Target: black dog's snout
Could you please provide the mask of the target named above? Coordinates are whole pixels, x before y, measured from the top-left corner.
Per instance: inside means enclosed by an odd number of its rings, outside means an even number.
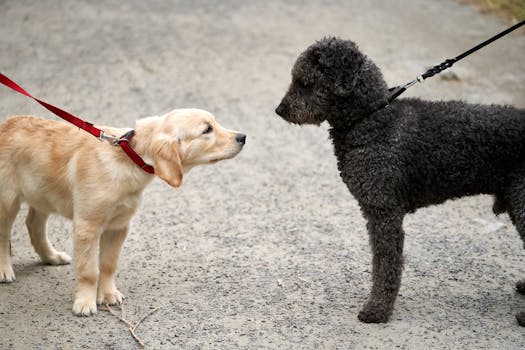
[[[279,116],[283,116],[283,115],[285,112],[285,105],[284,107],[283,103],[280,103],[278,107],[276,108],[275,113],[279,115]]]
[[[236,141],[241,144],[244,145],[246,141],[246,135],[241,133],[240,133],[236,135]]]

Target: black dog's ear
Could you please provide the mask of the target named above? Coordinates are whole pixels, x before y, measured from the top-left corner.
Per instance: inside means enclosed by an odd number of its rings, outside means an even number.
[[[358,77],[358,72],[354,72],[346,70],[342,70],[336,78],[334,86],[334,94],[341,97],[347,97],[351,94],[355,87],[356,82]]]
[[[337,73],[336,78],[334,89],[334,93],[339,96],[344,97],[348,97],[355,88],[356,83],[358,80],[361,73],[361,69],[365,61],[361,55],[346,55],[340,58],[339,68]]]
[[[335,96],[336,95],[342,97],[347,97],[350,95],[351,91],[352,90],[347,87],[346,87],[342,84],[337,84],[334,89]]]
[[[337,65],[337,57],[339,54],[340,49],[338,48],[343,41],[335,37],[326,37],[316,42],[312,47],[311,45],[312,51],[311,53],[315,64],[323,68],[329,68]]]
[[[316,66],[317,65],[323,68],[328,68],[332,66],[332,60],[329,56],[329,52],[327,53],[322,47],[318,47],[313,49],[312,54],[313,59]]]
[[[331,78],[333,85],[333,93],[342,97],[348,97],[352,92],[359,77],[360,71],[365,59],[359,51],[356,44],[351,41],[341,39],[334,37],[329,37],[321,40],[312,45],[309,54],[313,65],[319,67],[323,76]]]

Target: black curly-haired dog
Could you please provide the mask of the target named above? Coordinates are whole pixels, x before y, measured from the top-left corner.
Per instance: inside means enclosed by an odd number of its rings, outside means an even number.
[[[315,43],[299,56],[292,70],[292,83],[275,112],[286,121],[297,124],[319,124],[328,121],[341,176],[350,191],[358,201],[367,223],[373,257],[372,289],[368,300],[357,317],[364,322],[386,322],[391,314],[400,285],[402,272],[404,232],[402,227],[403,217],[421,207],[441,203],[449,199],[478,194],[493,194],[495,198],[493,210],[496,214],[508,212],[522,239],[525,240],[525,110],[506,106],[469,104],[458,101],[431,102],[413,98],[399,98],[383,109],[375,110],[386,102],[389,92],[379,68],[366,56],[361,53],[353,42],[332,38],[326,38]],[[525,281],[518,282],[518,291],[525,292]]]

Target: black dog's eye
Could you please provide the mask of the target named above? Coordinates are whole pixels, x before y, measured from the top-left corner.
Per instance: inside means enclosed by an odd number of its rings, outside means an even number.
[[[202,133],[204,134],[208,134],[212,132],[213,130],[212,126],[210,125],[208,125],[208,126],[204,132]]]
[[[296,84],[302,88],[309,88],[313,85],[311,83],[300,79],[297,79],[295,82]]]

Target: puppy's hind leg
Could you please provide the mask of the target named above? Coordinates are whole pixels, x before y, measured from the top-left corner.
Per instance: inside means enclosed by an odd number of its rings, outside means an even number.
[[[52,265],[56,265],[69,264],[71,261],[71,257],[64,252],[56,251],[47,239],[46,228],[46,223],[49,215],[38,211],[30,206],[26,220],[26,224],[31,240],[33,247],[44,263]]]
[[[3,194],[0,194],[0,283],[14,282],[15,278],[15,274],[12,268],[11,259],[10,243],[12,226],[20,207],[19,201],[13,196],[8,196],[8,194],[4,192]]]
[[[359,313],[358,318],[362,321],[368,323],[383,323],[387,321],[393,310],[394,304],[400,287],[403,261],[402,255],[404,240],[404,233],[402,227],[403,215],[397,216],[369,217],[367,226],[369,233],[373,257],[372,288],[369,298],[367,302]]]
[[[121,249],[128,232],[128,227],[117,230],[108,230],[103,233],[100,239],[99,268],[100,272],[98,286],[97,304],[108,304],[110,305],[122,303],[123,296],[116,288],[114,277]]]

